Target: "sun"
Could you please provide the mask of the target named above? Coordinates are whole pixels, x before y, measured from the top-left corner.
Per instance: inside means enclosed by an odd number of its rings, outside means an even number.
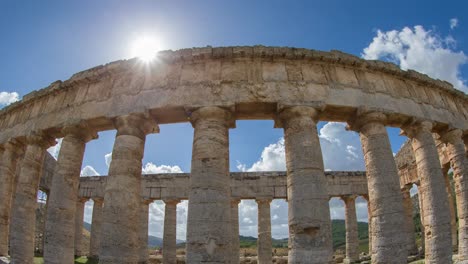
[[[151,62],[155,57],[158,51],[158,48],[159,44],[156,38],[151,36],[143,36],[136,39],[135,40],[132,45],[131,50],[132,57],[137,57],[141,59],[142,61],[147,62]]]

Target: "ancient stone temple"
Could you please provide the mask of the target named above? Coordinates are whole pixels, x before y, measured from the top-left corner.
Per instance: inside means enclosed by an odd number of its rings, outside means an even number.
[[[188,200],[186,263],[239,263],[239,237],[238,204],[241,199],[255,199],[258,205],[259,222],[258,263],[272,263],[270,202],[274,199],[287,199],[289,228],[288,263],[333,263],[329,201],[330,197],[340,197],[346,205],[346,263],[357,262],[359,257],[355,198],[362,195],[368,202],[371,263],[406,263],[408,255],[417,254],[409,189],[415,183],[418,187],[423,228],[425,263],[452,263],[452,248],[457,250],[456,261],[468,264],[468,96],[447,83],[410,70],[403,71],[393,64],[380,61],[368,61],[338,51],[326,52],[303,49],[255,46],[247,47],[198,48],[161,52],[154,64],[144,64],[135,59],[114,62],[75,74],[69,80],[53,82],[50,86],[26,95],[23,100],[0,110],[0,256],[10,256],[14,264],[33,264],[34,251],[36,194],[40,188],[48,193],[43,241],[44,263],[72,264],[75,256],[87,252],[101,263],[148,263],[148,204],[157,199],[166,203],[163,251],[163,263],[176,263],[176,206],[182,200]],[[275,128],[284,130],[287,172],[229,173],[229,129],[235,129],[236,120],[267,119],[275,121]],[[191,173],[185,174],[140,175],[146,135],[159,132],[159,125],[189,121],[194,129]],[[359,133],[366,166],[366,172],[325,172],[317,129],[318,121],[347,122],[349,133]],[[96,139],[98,131],[117,130],[108,177],[79,177],[86,143]],[[94,202],[90,249],[83,249],[81,238],[84,202],[91,198]],[[386,130],[388,126],[400,128],[410,140],[394,158]],[[63,138],[58,160],[49,162],[45,151],[59,138]],[[452,193],[447,173],[451,167],[456,190]]]

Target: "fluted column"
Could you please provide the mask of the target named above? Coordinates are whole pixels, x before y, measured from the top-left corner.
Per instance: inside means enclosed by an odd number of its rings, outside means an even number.
[[[17,161],[21,152],[23,152],[23,145],[15,140],[11,140],[4,145],[0,152],[0,216],[0,256],[7,256],[9,248],[8,244],[10,224],[11,207],[13,196],[13,192],[16,175]]]
[[[234,264],[239,264],[240,262],[240,248],[239,227],[239,206],[240,200],[236,199],[235,200],[231,200],[231,216],[232,222],[231,220],[232,232],[231,230],[232,238],[232,258],[231,263]]]
[[[191,119],[194,130],[188,211],[187,230],[187,264],[202,263],[229,263],[231,246],[231,222],[229,160],[229,136],[228,129],[233,126],[230,112],[218,107],[204,107],[192,112]]]
[[[441,134],[441,140],[446,143],[448,153],[450,161],[454,174],[455,189],[457,206],[458,220],[458,234],[459,238],[458,249],[458,259],[461,261],[468,261],[468,163],[465,151],[465,147],[462,138],[462,130],[454,129]]]
[[[141,219],[139,227],[140,227],[139,238],[139,243],[140,247],[139,252],[139,262],[137,263],[147,263],[149,259],[148,244],[148,236],[149,214],[149,204],[153,201],[144,199],[141,202]]]
[[[164,228],[163,239],[163,263],[172,264],[176,264],[177,260],[176,251],[177,250],[176,246],[177,242],[176,241],[177,211],[176,211],[179,200],[164,200],[165,204]]]
[[[33,264],[34,250],[35,222],[36,218],[34,217],[37,204],[37,196],[44,157],[47,148],[55,144],[55,140],[41,133],[36,133],[26,137],[26,147],[16,188],[16,193],[13,201],[12,208],[10,236],[10,253],[12,263]]]
[[[346,256],[343,263],[353,263],[359,260],[359,246],[358,231],[358,227],[355,202],[356,198],[355,196],[345,196],[341,198],[345,204],[345,215],[346,237]]]
[[[425,221],[425,259],[426,263],[449,263],[452,257],[451,242],[450,216],[447,192],[436,145],[432,133],[432,123],[424,121],[418,121],[407,125],[403,129],[404,133],[410,138],[413,151],[415,156],[420,185],[419,191],[424,199],[423,205],[423,209]]]
[[[260,198],[256,200],[258,207],[258,241],[257,239],[258,263],[261,264],[272,264],[272,248],[271,225],[271,218],[270,207],[271,199],[262,199]]]
[[[366,165],[366,173],[368,185],[371,210],[372,238],[372,250],[371,257],[373,263],[406,263],[407,254],[406,245],[406,238],[402,233],[401,227],[405,224],[405,216],[402,201],[402,195],[400,189],[399,178],[396,165],[385,125],[386,117],[384,114],[376,112],[363,112],[358,114],[354,121],[350,123],[349,129],[351,129],[359,132]]]
[[[84,217],[84,212],[85,204],[87,200],[85,199],[78,199],[75,204],[76,206],[74,217],[74,230],[70,232],[74,232],[73,238],[74,236],[74,255],[78,257],[81,256],[85,255],[84,252],[85,252],[82,237],[83,239]]]
[[[317,118],[317,112],[314,108],[305,106],[286,107],[280,112],[277,125],[284,128],[287,175],[288,214],[289,234],[289,248],[288,263],[292,264],[299,263],[318,263],[322,264],[332,262],[332,249],[331,226],[328,194],[321,149],[316,126]]]
[[[85,123],[71,125],[64,127],[63,132],[64,136],[62,142],[57,162],[52,180],[50,194],[48,198],[46,223],[45,224],[44,261],[51,264],[56,264],[71,263],[74,261],[75,247],[75,216],[76,204],[78,197],[79,180],[86,142],[97,137],[96,132],[90,130]]]
[[[418,198],[420,215],[421,227],[421,246],[422,252],[419,253],[424,254],[425,254],[425,230],[424,225],[425,227],[425,221],[424,204],[424,200],[423,195],[420,191],[420,186],[418,181],[417,187],[418,185]]]
[[[407,241],[406,246],[407,244],[408,255],[415,255],[419,252],[418,251],[416,243],[415,231],[415,227],[413,219],[413,206],[411,197],[410,192],[411,186],[405,186],[402,191],[403,197],[403,204],[405,212],[405,226],[407,229],[406,233]]]
[[[445,182],[445,186],[447,191],[450,215],[451,235],[452,244],[452,248],[453,250],[457,250],[458,246],[458,232],[457,219],[454,200],[451,183],[449,177],[448,172],[450,168],[451,167],[447,167],[442,169],[444,177]]]
[[[139,260],[140,238],[139,240],[140,226],[134,223],[141,218],[141,177],[142,161],[146,136],[147,134],[157,130],[153,121],[143,114],[130,114],[114,118],[114,124],[117,130],[112,155],[112,160],[109,169],[109,175],[107,179],[105,190],[103,212],[103,218],[101,238],[100,263],[135,263]]]
[[[372,251],[372,225],[371,223],[372,219],[371,214],[371,210],[370,203],[368,195],[363,195],[363,198],[366,200],[367,204],[368,222],[368,254],[370,255]]]
[[[91,230],[90,245],[89,254],[90,258],[98,259],[99,257],[99,252],[101,237],[102,214],[103,200],[103,199],[98,198],[94,198],[93,200],[94,202],[92,214],[92,221]]]

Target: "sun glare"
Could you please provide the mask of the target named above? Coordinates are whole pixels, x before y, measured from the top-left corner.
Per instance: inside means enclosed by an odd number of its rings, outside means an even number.
[[[157,40],[153,37],[149,36],[144,36],[137,39],[133,42],[132,49],[132,57],[137,57],[146,62],[148,62],[152,61],[155,57],[158,51],[158,44]]]

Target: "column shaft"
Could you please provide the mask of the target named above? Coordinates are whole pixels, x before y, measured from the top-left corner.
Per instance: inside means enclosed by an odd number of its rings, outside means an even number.
[[[317,114],[316,109],[309,107],[297,106],[284,109],[279,116],[281,124],[284,129],[287,175],[288,214],[289,232],[289,249],[288,263],[318,263],[323,264],[332,262],[332,249],[331,226],[329,204],[329,199],[327,191],[321,149],[315,121]]]
[[[94,199],[94,203],[93,207],[92,218],[91,232],[90,243],[89,255],[91,258],[98,259],[99,257],[99,252],[101,237],[102,214],[103,200],[101,199]]]
[[[79,200],[75,203],[76,207],[76,213],[73,215],[75,216],[74,221],[74,230],[70,232],[74,232],[73,238],[74,236],[74,255],[77,256],[81,256],[85,255],[84,247],[82,239],[83,238],[84,218],[84,209],[86,200]]]
[[[204,107],[193,112],[191,118],[194,130],[189,198],[187,233],[187,264],[202,263],[229,263],[231,247],[230,187],[229,166],[229,130],[231,118],[230,112],[217,107]]]
[[[239,264],[240,262],[240,248],[239,227],[239,211],[238,213],[239,204],[240,200],[232,200],[231,203],[231,215],[232,223],[231,221],[232,229],[232,259],[231,263],[234,264]]]
[[[450,215],[445,181],[443,176],[437,149],[432,133],[432,124],[424,121],[408,125],[404,130],[410,139],[411,137],[411,143],[415,157],[420,184],[419,191],[424,199],[423,205],[423,209],[425,221],[425,259],[426,263],[449,263],[452,257],[451,242]]]
[[[88,132],[86,126],[80,125],[78,126],[68,126],[64,128],[64,138],[63,138],[51,186],[50,197],[48,197],[47,214],[45,228],[44,255],[44,261],[51,264],[73,263],[75,250],[75,216],[76,204],[78,197],[79,179],[86,142],[92,138],[91,133]]]
[[[114,122],[117,132],[114,144],[111,163],[105,189],[103,213],[103,218],[101,238],[100,263],[135,263],[139,260],[140,238],[139,240],[140,227],[133,222],[141,218],[141,177],[142,161],[146,136],[150,132],[155,130],[154,124],[144,114],[131,114],[129,115],[117,117]]]
[[[458,232],[457,219],[455,207],[454,198],[452,191],[452,188],[448,173],[449,168],[445,169],[444,167],[443,172],[445,182],[445,186],[447,191],[450,214],[451,235],[452,243],[452,247],[455,251],[458,247]]]
[[[174,200],[166,200],[165,203],[164,231],[163,236],[163,263],[176,264],[177,260],[176,251],[177,250],[176,243],[177,245],[176,238],[177,210],[177,203],[180,201]]]
[[[257,239],[258,263],[261,264],[271,264],[273,260],[272,259],[272,245],[271,228],[270,199],[257,199],[258,209],[258,241]]]
[[[458,249],[458,256],[460,261],[468,261],[468,165],[464,143],[462,139],[462,131],[454,129],[443,134],[441,140],[446,143],[448,153],[454,177],[456,200],[457,204],[458,222],[458,234],[459,238]]]
[[[359,260],[359,248],[358,227],[355,202],[356,197],[352,196],[347,196],[342,198],[345,204],[345,214],[346,236],[346,257],[343,263],[353,263]]]
[[[34,218],[37,201],[37,195],[44,157],[46,149],[53,144],[54,140],[37,134],[27,137],[27,144],[16,188],[16,192],[12,206],[10,237],[10,254],[12,263],[33,264],[34,255],[35,217]]]
[[[383,123],[385,120],[385,115],[378,113],[369,113],[358,116],[351,129],[359,131],[366,165],[366,172],[368,184],[370,205],[371,209],[372,241],[372,249],[371,256],[373,263],[406,263],[407,252],[406,247],[406,238],[401,232],[401,227],[404,226],[405,218],[397,170],[386,129]]]
[[[413,207],[412,200],[410,194],[410,189],[409,187],[405,187],[402,191],[403,197],[403,204],[405,212],[405,225],[407,229],[406,235],[407,239],[407,244],[408,255],[415,255],[419,252],[418,251],[416,243],[415,231],[415,227],[413,219]]]
[[[421,227],[421,244],[422,254],[425,254],[425,221],[424,205],[424,201],[423,194],[419,191],[420,189],[420,185],[418,185],[418,198],[420,215]]]
[[[12,142],[8,142],[5,146],[0,155],[0,201],[0,256],[8,256],[8,244],[10,224],[11,208],[13,196],[13,192],[16,175],[17,161],[21,148],[20,144]]]
[[[141,204],[141,215],[140,228],[139,237],[140,243],[139,258],[140,262],[138,263],[147,263],[149,259],[148,244],[148,238],[149,208],[149,204],[152,202],[148,200],[143,200]]]

